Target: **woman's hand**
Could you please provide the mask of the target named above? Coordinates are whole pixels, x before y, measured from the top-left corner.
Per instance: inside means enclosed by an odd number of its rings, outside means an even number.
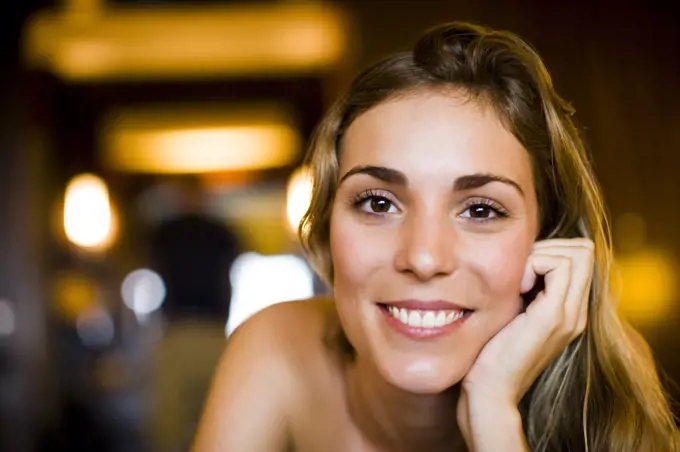
[[[462,383],[460,400],[458,406],[459,423],[468,444],[472,450],[497,450],[494,445],[501,441],[502,450],[514,450],[508,447],[508,435],[516,436],[508,431],[504,432],[503,425],[508,424],[507,430],[517,430],[518,446],[516,450],[526,450],[517,407],[520,400],[543,370],[564,350],[566,346],[584,331],[587,321],[588,303],[594,265],[594,243],[588,239],[553,239],[536,243],[528,259],[520,291],[526,293],[532,289],[539,274],[545,277],[545,288],[527,308],[490,340],[482,350]],[[506,413],[506,417],[500,420],[496,413]]]

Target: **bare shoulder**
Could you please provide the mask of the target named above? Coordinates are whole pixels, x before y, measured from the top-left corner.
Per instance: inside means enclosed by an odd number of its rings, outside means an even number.
[[[275,349],[277,355],[281,357],[286,361],[303,351],[310,352],[309,347],[319,345],[325,338],[331,325],[335,325],[335,312],[332,300],[320,298],[313,299],[278,303],[268,307],[255,314],[235,330],[230,341],[234,343],[243,342],[240,336],[248,336],[248,342],[252,344],[251,347],[266,347],[265,351]]]
[[[331,299],[323,298],[312,298],[314,299],[285,302],[272,305],[255,314],[252,318],[245,322],[244,325],[251,321],[257,322],[269,326],[298,326],[302,324],[308,325],[311,320],[316,327],[321,326],[332,307],[333,303]]]
[[[215,375],[213,386],[208,398],[194,448],[198,452],[205,452],[221,450],[252,450],[271,451],[286,450],[290,442],[290,418],[298,400],[304,396],[304,375],[308,373],[306,367],[314,367],[314,362],[324,361],[324,339],[334,311],[329,300],[315,299],[277,304],[258,312],[237,328],[231,336]]]

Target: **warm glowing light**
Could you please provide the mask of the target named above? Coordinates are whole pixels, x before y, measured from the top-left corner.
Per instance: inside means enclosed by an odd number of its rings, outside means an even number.
[[[669,255],[651,250],[644,250],[617,258],[614,268],[614,287],[619,294],[619,308],[622,314],[634,321],[643,322],[657,322],[665,317],[672,309],[678,295],[678,269],[675,261]]]
[[[637,252],[645,247],[647,240],[647,225],[645,219],[635,212],[627,212],[617,217],[614,222],[613,233],[615,248],[621,252],[628,253]]]
[[[257,169],[280,166],[290,163],[295,156],[298,138],[295,131],[284,126],[270,125],[231,127],[208,129],[152,131],[125,131],[115,137],[107,155],[107,162],[114,169],[138,172],[167,173],[210,172]]]
[[[286,212],[288,224],[292,231],[296,232],[304,214],[306,213],[311,201],[313,185],[312,175],[308,168],[303,167],[295,171],[292,175],[288,183],[287,190],[287,195]]]
[[[178,8],[149,8],[95,7],[102,2],[89,0],[65,10],[44,12],[34,15],[29,22],[25,34],[25,55],[29,66],[50,70],[63,78],[80,81],[110,79],[120,79],[245,76],[255,74],[289,75],[326,70],[347,59],[347,49],[349,45],[347,21],[342,9],[326,3],[304,2],[273,2],[263,5],[197,6]]]
[[[109,197],[108,188],[102,179],[92,174],[83,174],[73,178],[69,183],[66,190],[64,208],[64,226],[67,238],[75,244],[84,248],[100,249],[109,245],[112,239],[112,215]]]
[[[301,138],[286,109],[276,105],[254,105],[247,107],[234,106],[211,110],[206,107],[179,105],[171,107],[165,106],[113,110],[105,120],[101,136],[104,166],[120,171],[150,173],[201,173],[252,170],[277,167],[289,164],[298,157],[301,147]]]
[[[71,321],[75,321],[83,312],[96,306],[99,302],[100,297],[96,283],[84,274],[73,272],[65,272],[56,276],[52,296],[57,310],[62,317]]]
[[[250,252],[237,257],[230,272],[230,278],[233,288],[229,317],[226,327],[226,332],[229,336],[237,327],[251,316],[261,310],[276,303],[308,298],[314,295],[313,272],[302,258],[292,255],[280,255],[266,256]],[[261,283],[266,278],[266,284]]]

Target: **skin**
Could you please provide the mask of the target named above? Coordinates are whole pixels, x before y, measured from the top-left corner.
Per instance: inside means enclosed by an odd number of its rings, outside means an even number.
[[[527,450],[516,403],[548,363],[585,328],[588,289],[592,272],[592,242],[581,239],[536,242],[538,211],[529,155],[490,109],[455,93],[421,92],[381,104],[356,118],[342,141],[339,184],[331,215],[331,251],[334,267],[335,304],[318,301],[280,304],[253,317],[232,336],[209,399],[194,450],[202,452],[222,450],[301,450],[376,451]],[[459,327],[443,337],[423,341],[405,337],[388,326],[378,303],[404,299],[447,300],[473,311]],[[324,339],[339,324],[357,353],[354,360]],[[521,294],[532,288],[538,275],[545,275],[546,288],[523,314]]]
[[[520,312],[521,304],[519,287],[537,230],[537,208],[529,155],[490,110],[456,97],[432,94],[412,96],[379,106],[361,116],[350,126],[342,147],[339,172],[344,175],[353,169],[369,165],[387,168],[403,175],[404,182],[386,182],[371,174],[357,173],[345,178],[338,189],[331,220],[331,249],[336,277],[334,285],[337,308],[346,334],[361,356],[374,363],[380,375],[393,385],[410,393],[435,395],[463,379],[484,344]],[[422,342],[406,339],[387,327],[375,303],[401,299],[444,300],[475,310],[463,328],[439,340]],[[492,182],[477,188],[462,190],[453,188],[457,179],[476,174],[494,175],[516,183]],[[355,200],[365,194],[373,196],[357,206]],[[377,201],[386,213],[373,213]]]

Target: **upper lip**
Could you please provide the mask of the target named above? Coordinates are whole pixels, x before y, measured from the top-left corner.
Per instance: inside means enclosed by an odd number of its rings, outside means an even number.
[[[389,306],[394,306],[399,308],[403,308],[411,310],[455,310],[459,311],[466,310],[470,310],[470,309],[445,300],[422,300],[410,299],[406,300],[384,301],[380,303]]]

